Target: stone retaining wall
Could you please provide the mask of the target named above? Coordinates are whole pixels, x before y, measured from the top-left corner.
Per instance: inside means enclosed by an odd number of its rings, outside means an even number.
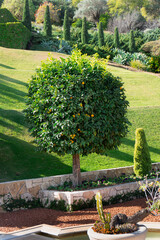
[[[72,181],[72,174],[68,174],[64,175],[61,175],[48,177],[40,178],[15,181],[0,183],[0,206],[1,206],[6,198],[10,197],[17,198],[21,197],[26,199],[30,199],[33,197],[38,197],[41,190],[46,190],[50,185],[54,186],[61,185],[66,181]],[[121,174],[129,175],[133,173],[133,166],[129,166],[131,167],[126,167],[110,169],[100,170],[96,171],[84,172],[82,174],[82,180],[93,180],[93,181],[104,177],[102,176],[111,177],[117,177],[123,175]],[[156,164],[152,164],[152,169],[155,171],[159,171],[160,167],[160,163],[154,163]]]

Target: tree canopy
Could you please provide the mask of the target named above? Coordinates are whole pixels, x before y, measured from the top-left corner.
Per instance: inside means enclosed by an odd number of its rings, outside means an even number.
[[[42,63],[42,66],[36,70],[36,74],[32,78],[29,84],[29,89],[26,113],[26,118],[30,125],[30,130],[35,139],[40,149],[49,152],[55,152],[59,154],[63,154],[67,153],[73,155],[73,173],[75,179],[79,177],[80,167],[78,161],[74,161],[78,159],[80,154],[85,155],[95,152],[100,154],[105,153],[107,149],[112,149],[117,147],[120,143],[121,138],[126,135],[128,122],[126,115],[128,103],[126,99],[125,92],[123,84],[119,78],[114,76],[106,70],[106,61],[102,62],[94,58],[91,59],[85,55],[82,55],[77,51],[67,58],[59,60],[51,58],[47,63]],[[75,185],[81,182],[77,179]]]
[[[80,2],[79,2],[77,6],[78,9],[75,11],[75,15],[74,18],[81,18],[85,17],[88,19],[86,20],[92,21],[96,23],[99,22],[100,15],[106,12],[107,8],[107,4],[106,0],[84,0]]]

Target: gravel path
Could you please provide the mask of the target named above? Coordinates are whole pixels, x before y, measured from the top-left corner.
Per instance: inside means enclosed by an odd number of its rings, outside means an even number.
[[[78,225],[94,223],[95,221],[99,219],[97,213],[96,209],[88,209],[79,211],[71,212],[64,212],[55,210],[38,208],[36,209],[22,210],[11,212],[0,213],[0,231],[5,232],[9,232],[41,224],[47,224],[56,226],[61,227],[66,227]],[[125,203],[121,203],[108,206],[104,207],[104,212],[110,212],[112,216],[118,213],[123,213],[129,216],[146,207],[145,199],[139,199],[137,200],[129,201]],[[149,222],[160,222],[160,216],[149,215],[142,221]]]

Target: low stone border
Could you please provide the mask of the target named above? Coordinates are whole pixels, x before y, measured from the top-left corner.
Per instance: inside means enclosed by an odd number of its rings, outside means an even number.
[[[15,199],[20,197],[23,199],[32,199],[32,197],[36,197],[37,198],[42,190],[46,190],[49,186],[56,186],[61,185],[66,181],[72,181],[73,174],[67,174],[65,175],[60,175],[48,177],[40,178],[15,181],[0,183],[0,206],[3,205],[4,201],[5,200],[11,197]],[[100,170],[87,172],[82,172],[82,180],[90,180],[97,181],[95,180],[105,177],[103,176],[110,177],[118,177],[122,175],[122,174],[129,175],[133,174],[133,166],[128,166],[130,167],[125,167],[109,169]],[[157,171],[159,171],[160,167],[160,163],[155,163],[153,164],[152,165],[152,170]],[[120,190],[115,190],[112,186],[110,191],[114,192],[115,191],[122,191]],[[90,194],[93,196],[93,193]],[[111,195],[110,192],[109,195]]]
[[[140,185],[136,182],[130,182],[132,183],[127,183],[123,184],[115,185],[107,187],[93,189],[80,191],[76,191],[70,192],[66,191],[46,190],[41,190],[39,193],[39,197],[44,205],[47,201],[49,206],[50,202],[54,200],[54,199],[59,200],[65,200],[66,204],[70,205],[74,203],[73,202],[80,199],[86,201],[89,199],[90,200],[95,196],[97,192],[100,192],[102,196],[103,200],[109,200],[110,198],[120,194],[124,194],[126,193],[133,192],[139,189]]]

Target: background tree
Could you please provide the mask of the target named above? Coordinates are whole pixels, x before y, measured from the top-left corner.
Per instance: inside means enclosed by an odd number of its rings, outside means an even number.
[[[58,15],[58,11],[52,3],[48,2],[43,2],[45,3],[41,4],[35,14],[35,19],[37,23],[44,23],[44,18],[47,5],[48,7],[49,5],[50,17],[51,24],[58,23],[59,23],[60,20]]]
[[[72,0],[72,5],[75,7],[77,7],[78,3],[83,0]]]
[[[149,151],[148,146],[146,139],[144,130],[142,128],[138,128],[137,130],[136,128],[136,138],[135,142],[134,159],[134,171],[137,177],[138,176],[144,176],[148,174],[151,169],[151,160]]]
[[[22,21],[25,26],[31,31],[31,19],[30,15],[29,4],[28,0],[25,0],[24,3],[23,14]]]
[[[114,32],[115,28],[115,27],[119,27],[118,28],[119,33],[126,33],[130,31],[131,30],[143,30],[145,27],[146,20],[145,19],[141,14],[141,13],[135,10],[135,11],[127,13],[117,17],[117,16],[114,17],[109,19],[109,21],[107,29],[110,31]]]
[[[100,22],[99,21],[100,15],[106,12],[107,8],[107,4],[106,0],[84,0],[80,2],[79,2],[77,6],[78,9],[75,12],[74,18],[81,18],[86,17],[88,21],[92,21],[96,23]]]
[[[87,24],[85,16],[82,21],[82,25],[81,36],[81,40],[83,44],[87,44],[88,42],[88,37]]]
[[[65,13],[64,17],[63,30],[63,36],[64,40],[69,41],[70,39],[70,26],[68,14],[68,10],[66,10]]]
[[[4,0],[2,6],[2,8],[7,8],[18,20],[22,20],[23,13],[24,1],[25,0]],[[34,13],[35,15],[35,7],[33,1],[34,0],[29,0],[29,5],[31,20],[35,20]]]
[[[102,22],[99,22],[98,33],[98,43],[99,47],[102,47],[104,44],[104,34],[103,29]]]
[[[135,43],[134,34],[133,30],[130,31],[129,42],[129,50],[131,53],[135,52]]]
[[[119,40],[119,34],[118,27],[116,27],[114,33],[114,46],[117,48],[119,48],[120,45]]]
[[[44,150],[49,152],[53,151],[59,154],[72,154],[73,158],[73,182],[75,186],[81,184],[80,163],[80,154],[85,155],[95,152],[99,154],[105,153],[107,149],[115,149],[120,143],[121,138],[126,135],[128,122],[126,115],[128,103],[126,99],[123,84],[119,78],[114,76],[106,70],[106,60],[99,62],[99,59],[92,59],[76,51],[70,57],[60,60],[56,59],[52,59],[46,63],[42,63],[42,66],[38,69],[30,81],[26,113],[26,118],[30,125],[30,130],[35,138],[35,140],[41,150]]]
[[[47,4],[46,8],[44,20],[44,31],[46,36],[52,36],[52,28],[50,18],[50,14],[49,7]]]

